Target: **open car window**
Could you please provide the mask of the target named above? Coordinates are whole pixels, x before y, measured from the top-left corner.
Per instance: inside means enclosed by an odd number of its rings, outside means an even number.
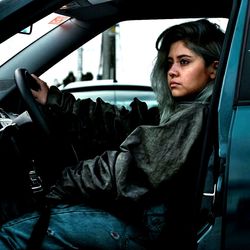
[[[98,80],[102,76],[105,66],[107,63],[115,65],[115,72],[111,72],[107,78],[120,82],[124,82],[143,83],[150,86],[150,75],[156,54],[155,43],[157,38],[162,31],[171,26],[192,19],[173,19],[165,20],[147,20],[125,21],[119,23],[97,36],[73,52],[43,74],[41,77],[51,85],[61,85],[69,73],[69,72],[73,72],[76,81],[80,81],[82,74],[86,74],[90,72],[93,76],[93,80]],[[114,54],[111,62],[104,58],[106,56],[105,51],[104,42],[103,40],[106,36],[115,38],[109,41],[114,50]],[[211,18],[210,20],[218,24],[225,32],[228,20],[225,18]]]

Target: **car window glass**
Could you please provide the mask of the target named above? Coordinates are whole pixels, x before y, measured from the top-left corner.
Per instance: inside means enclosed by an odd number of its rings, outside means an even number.
[[[102,90],[98,91],[87,91],[71,92],[75,97],[76,98],[82,99],[91,98],[94,102],[98,96],[99,97],[106,102],[108,102],[112,104],[114,104],[120,107],[124,106],[128,109],[130,109],[130,105],[134,98],[135,97],[136,97],[141,101],[146,102],[149,108],[152,107],[156,106],[157,104],[154,92],[150,91],[142,90],[138,91],[134,90]]]
[[[249,27],[248,27],[245,33],[246,37],[246,44],[243,48],[242,53],[243,62],[242,66],[241,81],[240,81],[238,101],[242,104],[249,105],[250,99],[249,77],[250,59],[250,49],[249,51],[250,43],[250,32]]]

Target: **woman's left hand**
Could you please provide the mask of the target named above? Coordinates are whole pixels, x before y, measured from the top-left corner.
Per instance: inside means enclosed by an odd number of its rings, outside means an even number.
[[[36,81],[40,87],[40,89],[36,90],[38,91],[31,89],[31,91],[33,96],[37,102],[43,105],[45,105],[46,104],[48,95],[49,87],[46,82],[45,82],[35,75],[33,74],[31,74],[31,75]]]

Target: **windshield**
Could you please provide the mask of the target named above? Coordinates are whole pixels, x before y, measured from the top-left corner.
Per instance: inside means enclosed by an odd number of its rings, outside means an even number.
[[[31,34],[27,34],[19,33],[11,37],[7,40],[0,44],[0,65],[4,64],[4,63],[24,48],[28,46],[30,44],[49,31],[68,19],[70,18],[68,17],[53,13],[33,24],[32,30]]]

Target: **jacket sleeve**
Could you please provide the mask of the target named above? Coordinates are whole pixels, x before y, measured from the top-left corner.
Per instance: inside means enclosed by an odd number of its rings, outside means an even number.
[[[102,99],[98,98],[94,101],[90,99],[76,100],[72,94],[68,93],[62,93],[56,86],[51,86],[49,92],[46,107],[47,112],[53,131],[64,136],[69,141],[73,144],[81,159],[91,158],[98,154],[102,153],[106,150],[113,150],[118,148],[121,143],[133,129],[142,124],[157,124],[159,120],[158,108],[148,109],[147,104],[136,99],[131,104],[131,110],[127,110],[126,108],[118,108],[117,106],[104,102]]]
[[[87,200],[96,200],[106,198],[114,200],[127,201],[129,200],[135,202],[143,200],[150,196],[154,192],[168,186],[170,182],[177,178],[180,173],[184,171],[190,171],[190,169],[184,170],[193,164],[188,164],[191,154],[194,150],[201,134],[203,121],[203,109],[193,107],[173,117],[165,124],[161,126],[141,126],[135,129],[126,139],[121,145],[119,151],[106,151],[101,155],[89,160],[81,161],[77,166],[67,168],[63,173],[62,177],[46,197],[53,200],[68,200],[76,198]]]

